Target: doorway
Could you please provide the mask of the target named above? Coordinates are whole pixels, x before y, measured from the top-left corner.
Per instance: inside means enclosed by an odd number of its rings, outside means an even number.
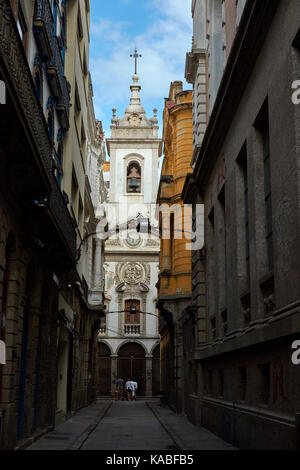
[[[137,343],[132,343],[127,343],[120,348],[118,355],[118,378],[122,378],[126,381],[128,377],[134,380],[138,383],[138,390],[137,392],[139,396],[146,396],[146,364],[145,351],[143,347]]]

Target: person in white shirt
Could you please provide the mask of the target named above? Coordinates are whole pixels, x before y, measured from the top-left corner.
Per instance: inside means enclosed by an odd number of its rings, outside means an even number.
[[[126,382],[125,387],[127,394],[126,400],[128,401],[129,399],[129,402],[132,398],[132,382],[130,378],[128,378]]]
[[[138,387],[138,385],[136,381],[131,381],[132,396],[133,400],[137,401],[136,400],[136,391]]]

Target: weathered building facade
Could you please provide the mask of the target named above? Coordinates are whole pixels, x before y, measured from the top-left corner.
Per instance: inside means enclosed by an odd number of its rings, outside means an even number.
[[[183,233],[188,226],[188,222],[191,217],[190,209],[184,208],[181,195],[186,175],[189,171],[193,153],[192,98],[192,91],[183,91],[182,82],[172,82],[170,88],[169,97],[165,101],[163,125],[164,158],[158,193],[157,204],[160,209],[161,246],[160,255],[160,265],[158,289],[158,305],[160,313],[161,353],[161,387],[170,405],[180,412],[186,409],[187,396],[186,383],[183,376],[186,366],[187,358],[184,349],[182,332],[185,325],[181,324],[185,314],[185,321],[190,317],[189,312],[191,304],[191,252],[186,246],[188,242]]]
[[[5,103],[0,106],[1,133],[0,142],[1,161],[0,218],[0,294],[1,310],[0,339],[6,344],[6,363],[0,366],[0,447],[6,449],[20,447],[55,426],[55,423],[87,404],[95,397],[97,386],[92,380],[102,299],[101,284],[97,284],[95,302],[88,292],[96,287],[91,284],[86,285],[84,270],[86,254],[82,248],[84,241],[84,215],[94,218],[96,208],[84,204],[88,194],[88,174],[85,164],[87,154],[83,129],[80,150],[81,168],[76,161],[74,123],[76,88],[73,77],[80,81],[79,69],[75,72],[72,63],[76,55],[71,45],[80,50],[79,15],[84,28],[88,28],[89,2],[35,0],[17,1],[0,0],[0,78],[6,89]],[[75,168],[73,180],[81,183],[77,193],[69,184],[72,179],[72,164]],[[83,32],[86,59],[88,65],[88,31]],[[87,94],[82,89],[78,94],[79,100],[88,95],[88,78],[86,84]],[[91,123],[91,127],[96,135],[96,123]],[[85,109],[86,122],[90,102]],[[104,147],[99,139],[99,149]]]
[[[238,11],[232,10],[234,2],[208,2],[197,0],[192,2],[194,17],[194,44],[205,45],[205,19],[211,9],[218,8],[218,19],[223,4],[223,28],[226,27],[226,4],[230,10],[229,18],[237,17],[237,27],[228,27],[228,53],[225,57],[223,70],[208,73],[209,63],[214,61],[213,44],[218,44],[217,58],[226,49],[219,37],[208,36],[208,42],[202,52],[206,54],[205,65],[207,129],[204,136],[198,143],[195,139],[194,171],[186,180],[182,198],[188,203],[203,203],[205,208],[205,248],[193,256],[193,298],[200,320],[195,328],[195,346],[192,351],[195,374],[190,401],[189,415],[192,420],[208,428],[226,440],[241,448],[256,449],[295,449],[299,442],[299,404],[300,376],[299,366],[292,364],[292,342],[300,337],[299,242],[300,225],[299,208],[299,107],[293,104],[291,86],[300,75],[299,44],[300,7],[298,1],[250,1],[238,3]],[[197,51],[192,51],[187,58],[187,77],[194,85],[194,132],[198,135],[198,107],[197,79],[198,61]],[[201,280],[205,281],[206,295],[201,296]],[[216,93],[210,92],[217,84]]]

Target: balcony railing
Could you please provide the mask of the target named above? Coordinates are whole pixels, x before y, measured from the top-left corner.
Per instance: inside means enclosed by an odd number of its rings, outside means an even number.
[[[51,89],[53,97],[58,98],[62,96],[63,90],[62,91],[63,83],[62,85],[63,79],[63,63],[57,37],[53,35],[52,40],[52,48],[53,54],[52,59],[48,65],[48,69],[47,71],[49,79]]]
[[[66,205],[60,188],[57,181],[53,175],[52,180],[52,187],[49,204],[49,209],[53,216],[57,225],[57,227],[61,233],[65,245],[74,261],[76,257],[76,232],[68,209]]]
[[[124,325],[124,334],[127,335],[140,335],[140,325],[129,324],[125,324],[127,325]]]
[[[53,149],[49,139],[49,134],[43,111],[38,100],[35,87],[13,15],[9,0],[0,0],[0,60],[3,65],[3,80],[10,84],[10,91],[14,98],[16,108],[22,116],[22,121],[26,127],[26,133],[32,145],[32,161],[39,170],[40,179],[45,195],[50,195],[47,204],[51,233],[56,234],[65,247],[60,256],[70,264],[75,265],[76,251],[76,233],[67,206],[60,188],[53,174]],[[46,4],[50,2],[46,1],[41,3]]]
[[[66,79],[63,73],[63,63],[57,36],[53,36],[52,41],[53,56],[51,61],[48,66],[48,75],[50,83],[51,90],[53,95],[57,100],[57,104],[56,106],[61,127],[65,130],[69,130],[69,120],[70,98],[70,92],[68,84]]]
[[[46,61],[50,61],[52,58],[52,38],[53,24],[54,22],[49,2],[48,0],[35,0],[35,6],[33,24],[33,29],[35,37],[41,52]]]
[[[68,130],[69,128],[69,120],[70,100],[69,87],[67,81],[65,77],[63,77],[62,84],[62,96],[57,100],[57,104],[56,106],[61,126],[64,130]]]

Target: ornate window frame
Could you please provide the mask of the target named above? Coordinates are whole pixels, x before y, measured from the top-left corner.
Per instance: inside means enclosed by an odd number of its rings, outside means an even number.
[[[139,325],[140,327],[141,323],[141,302],[140,298],[125,298],[124,301],[124,324],[128,324]],[[127,316],[129,312],[128,313],[127,309],[130,303],[131,304],[138,302],[137,312],[135,316],[135,322],[127,321]]]

